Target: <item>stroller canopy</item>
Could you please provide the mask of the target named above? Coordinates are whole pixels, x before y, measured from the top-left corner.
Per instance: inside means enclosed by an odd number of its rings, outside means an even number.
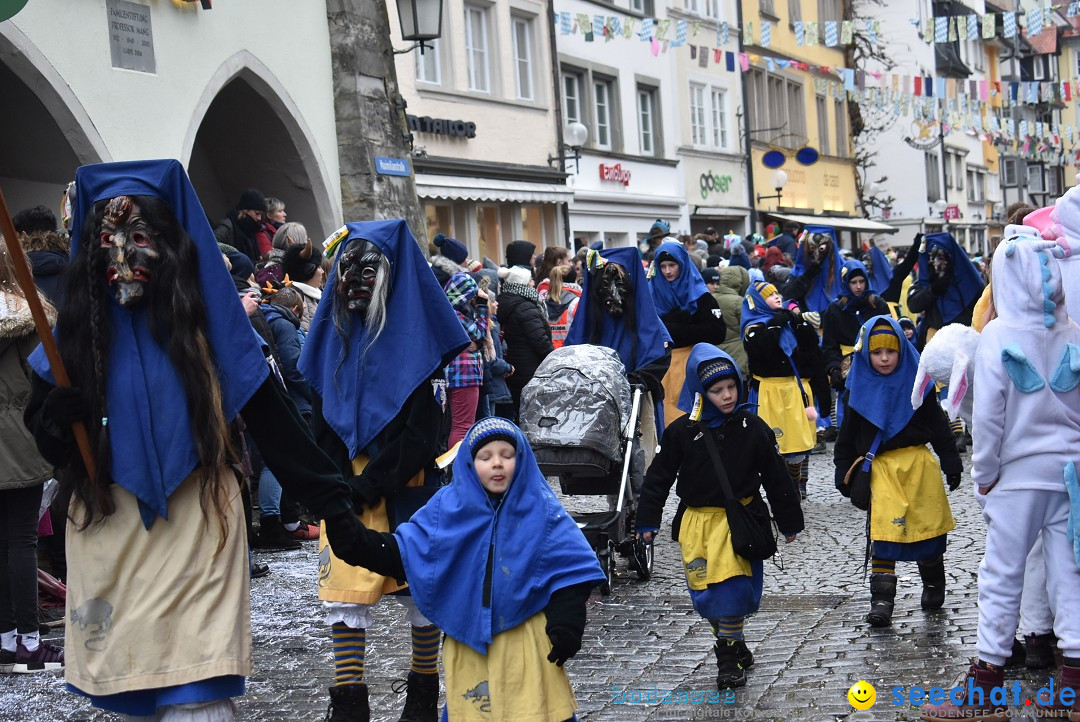
[[[630,417],[630,387],[625,375],[626,371],[617,353],[610,348],[592,345],[573,345],[557,349],[546,357],[522,392],[520,415],[520,426],[532,447],[579,448],[591,449],[613,460],[621,459],[621,430]]]

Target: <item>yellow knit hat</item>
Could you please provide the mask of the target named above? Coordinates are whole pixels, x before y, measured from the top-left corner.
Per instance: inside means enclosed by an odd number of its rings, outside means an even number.
[[[886,321],[882,320],[874,324],[869,333],[869,351],[872,352],[879,349],[891,349],[900,352],[900,339],[896,334],[891,324]]]

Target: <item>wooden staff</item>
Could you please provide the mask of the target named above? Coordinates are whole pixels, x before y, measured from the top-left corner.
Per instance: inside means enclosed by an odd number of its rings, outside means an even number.
[[[51,328],[14,226],[2,191],[0,191],[0,232],[3,236],[13,265],[17,281],[29,305],[39,339],[43,346],[55,380],[58,387],[70,387],[71,383],[64,366]],[[87,473],[90,479],[96,478],[96,465],[85,425],[81,422],[74,422],[72,428]]]

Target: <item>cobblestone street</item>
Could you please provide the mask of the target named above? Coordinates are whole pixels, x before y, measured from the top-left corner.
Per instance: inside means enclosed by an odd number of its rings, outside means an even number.
[[[807,529],[793,545],[782,547],[784,570],[767,561],[764,603],[759,614],[747,621],[746,634],[756,659],[746,687],[735,692],[733,702],[716,704],[618,703],[616,693],[631,690],[715,691],[715,667],[708,624],[693,613],[667,526],[676,504],[671,499],[656,551],[656,573],[651,583],[642,583],[623,567],[610,597],[592,597],[583,649],[569,664],[582,721],[732,719],[818,722],[838,719],[853,712],[846,699],[848,687],[861,678],[877,687],[877,702],[864,719],[918,720],[914,707],[893,705],[892,687],[947,685],[974,654],[977,614],[976,571],[982,552],[984,527],[968,483],[950,496],[958,527],[950,536],[947,556],[949,587],[944,610],[927,614],[918,607],[921,587],[914,563],[900,563],[896,614],[892,629],[872,630],[863,619],[868,607],[868,586],[862,574],[863,518],[832,486],[831,453],[812,456],[810,496],[805,505]],[[273,568],[271,576],[253,581],[255,672],[238,707],[241,720],[322,720],[332,669],[328,630],[322,623],[315,590],[316,546],[308,543],[302,551],[258,555]],[[408,666],[409,632],[396,602],[379,605],[376,625],[368,634],[367,674],[374,720],[397,720],[404,697],[391,692],[391,682],[403,677]],[[8,676],[0,693],[0,720],[110,720],[65,691],[59,675]],[[1050,675],[1034,676],[1021,668],[1006,679],[1020,678],[1029,697]],[[580,498],[566,501],[569,509],[580,508]]]

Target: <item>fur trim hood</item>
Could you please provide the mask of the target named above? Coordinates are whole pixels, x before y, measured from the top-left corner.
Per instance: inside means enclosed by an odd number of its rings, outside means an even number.
[[[23,337],[35,331],[34,323],[29,305],[23,297],[0,290],[0,338],[6,339]],[[41,299],[51,327],[56,324],[56,311],[48,302]]]

